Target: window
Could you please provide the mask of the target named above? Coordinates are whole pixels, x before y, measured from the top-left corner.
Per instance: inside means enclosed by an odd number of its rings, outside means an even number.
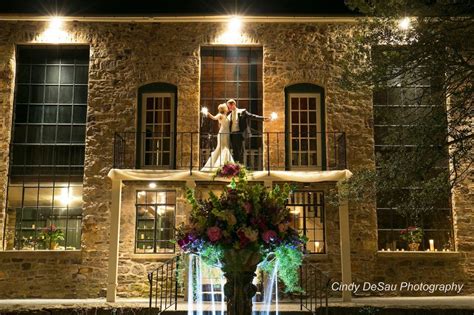
[[[398,176],[407,178],[403,183],[410,183],[422,182],[443,174],[447,175],[449,171],[447,152],[440,146],[446,134],[446,114],[444,102],[437,101],[434,90],[436,83],[434,78],[421,77],[417,72],[411,76],[405,74],[387,83],[386,88],[376,91],[373,96],[376,163],[379,174],[383,174],[383,165],[390,163],[397,166]],[[441,194],[431,199],[428,205],[423,205],[422,201],[412,204],[411,213],[416,213],[423,207],[429,206],[431,210],[421,213],[414,224],[414,218],[404,214],[401,208],[407,207],[403,199],[408,200],[411,193],[415,193],[422,188],[413,185],[404,184],[403,187],[378,187],[377,199],[378,243],[379,249],[408,249],[408,244],[400,238],[400,232],[409,226],[416,225],[425,230],[420,250],[429,249],[429,240],[433,239],[436,250],[453,249],[452,214],[449,195]],[[427,165],[433,161],[438,161],[429,167],[418,168],[418,164]],[[413,157],[417,158],[419,163],[409,164]],[[408,157],[407,162],[400,161],[404,156]],[[435,126],[432,121],[436,121],[440,124]]]
[[[262,81],[262,67],[263,51],[261,47],[201,47],[201,83],[200,96],[201,106],[207,107],[212,114],[217,114],[217,106],[231,98],[235,99],[239,108],[244,108],[253,113],[259,115],[263,114],[262,101],[263,94]],[[250,121],[251,134],[245,144],[244,164],[250,169],[262,169],[262,124],[256,121]],[[201,124],[201,137],[200,141],[201,153],[200,159],[202,168],[217,144],[218,123],[208,119]]]
[[[288,206],[292,219],[293,228],[297,229],[301,233],[307,237],[308,241],[306,245],[306,250],[311,253],[325,253],[325,232],[324,193],[320,191],[295,191],[289,198]]]
[[[8,239],[6,249],[80,249],[82,202],[82,183],[84,159],[89,53],[89,49],[82,47],[30,47],[22,46],[18,48],[15,103],[14,110],[13,140],[11,146],[8,199],[7,235],[14,235],[13,239]]]
[[[137,141],[139,150],[137,150],[137,160],[140,168],[158,168],[167,169],[175,167],[176,119],[176,86],[165,83],[153,83],[140,87],[139,92],[139,98],[138,111],[141,113],[139,117],[137,129],[138,133]]]
[[[287,108],[286,112],[287,148],[287,168],[293,169],[304,168],[310,168],[322,170],[326,168],[325,142],[324,111],[323,101],[324,97],[323,89],[317,86],[309,84],[298,84],[286,88]]]
[[[135,253],[174,253],[175,247],[173,242],[175,226],[176,202],[176,192],[173,190],[160,190],[156,191],[137,191],[136,196],[136,230]]]

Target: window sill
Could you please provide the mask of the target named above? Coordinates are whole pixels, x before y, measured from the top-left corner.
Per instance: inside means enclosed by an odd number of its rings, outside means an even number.
[[[328,255],[327,253],[321,254],[317,254],[314,253],[306,255],[304,259],[308,261],[313,261],[326,260],[328,259]]]
[[[28,261],[39,259],[48,259],[52,258],[65,259],[70,260],[71,263],[81,263],[82,259],[82,251],[80,250],[33,250],[5,250],[0,252],[0,258],[10,259],[8,258],[17,259],[22,259]]]
[[[143,261],[150,260],[162,262],[169,260],[175,257],[178,254],[141,254],[135,253],[130,255],[130,259],[132,260]]]
[[[399,258],[433,258],[440,259],[438,258],[454,259],[463,257],[463,253],[456,251],[432,251],[434,252],[428,251],[377,251],[377,256],[383,258],[387,257],[392,258],[396,257]]]

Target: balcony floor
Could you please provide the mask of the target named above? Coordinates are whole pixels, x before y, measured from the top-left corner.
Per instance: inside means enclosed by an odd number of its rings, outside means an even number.
[[[171,181],[210,181],[214,180],[214,174],[209,172],[182,170],[171,170],[127,169],[111,169],[108,175],[112,180],[131,181],[150,181],[154,180]],[[351,177],[352,173],[348,170],[334,170],[332,171],[261,171],[249,172],[249,180],[254,181],[277,181],[300,182],[314,183],[315,182],[337,182]],[[215,178],[215,180],[224,181],[230,180],[223,178]]]

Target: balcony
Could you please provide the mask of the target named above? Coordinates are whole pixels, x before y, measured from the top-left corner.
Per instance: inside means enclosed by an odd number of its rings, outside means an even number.
[[[328,132],[309,134],[294,134],[287,132],[254,132],[247,137],[245,142],[244,159],[244,165],[249,169],[255,171],[265,171],[269,173],[273,170],[286,171],[325,171],[346,169],[346,147],[345,134],[341,132]],[[121,169],[187,170],[191,173],[202,168],[217,145],[217,134],[193,132],[161,133],[151,133],[121,132],[115,134],[114,143],[114,169]]]

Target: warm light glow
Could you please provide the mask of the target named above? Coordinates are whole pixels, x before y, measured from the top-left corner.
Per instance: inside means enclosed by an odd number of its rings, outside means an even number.
[[[149,186],[148,184],[149,188],[150,188],[154,189],[155,187],[156,189],[157,185],[155,182],[151,182],[150,184],[149,182]]]
[[[241,31],[243,23],[241,18],[237,16],[232,16],[234,17],[231,17],[228,23],[227,28],[224,33],[221,34],[217,39],[217,43],[224,44],[240,44],[244,43],[245,40]]]
[[[54,43],[58,43],[67,42],[68,40],[68,34],[63,28],[64,21],[63,21],[61,17],[55,16],[49,20],[48,28],[47,26],[46,30],[41,34],[39,41],[43,42]]]
[[[435,251],[434,246],[434,240],[433,239],[429,239],[430,252],[431,251]]]
[[[301,213],[302,209],[302,207],[300,206],[295,206],[291,211],[290,209],[290,213],[291,213],[295,215],[299,215]]]
[[[56,17],[52,17],[49,23],[49,29],[56,29],[58,30],[62,28],[63,24],[63,20],[59,17],[55,16]]]
[[[398,25],[401,30],[408,30],[410,28],[411,24],[410,18],[406,17],[400,20]]]
[[[71,191],[67,188],[62,188],[61,191],[60,195],[57,196],[57,200],[63,205],[65,206],[69,205],[74,198]]]
[[[206,107],[202,107],[201,112],[203,115],[207,116],[208,114],[208,108]]]
[[[277,119],[278,118],[278,114],[276,112],[272,112],[271,115],[271,120],[273,121]]]
[[[236,33],[241,31],[242,24],[242,20],[237,16],[235,16],[231,18],[228,25],[228,31]]]
[[[320,244],[317,240],[315,243],[315,252],[320,252]]]

